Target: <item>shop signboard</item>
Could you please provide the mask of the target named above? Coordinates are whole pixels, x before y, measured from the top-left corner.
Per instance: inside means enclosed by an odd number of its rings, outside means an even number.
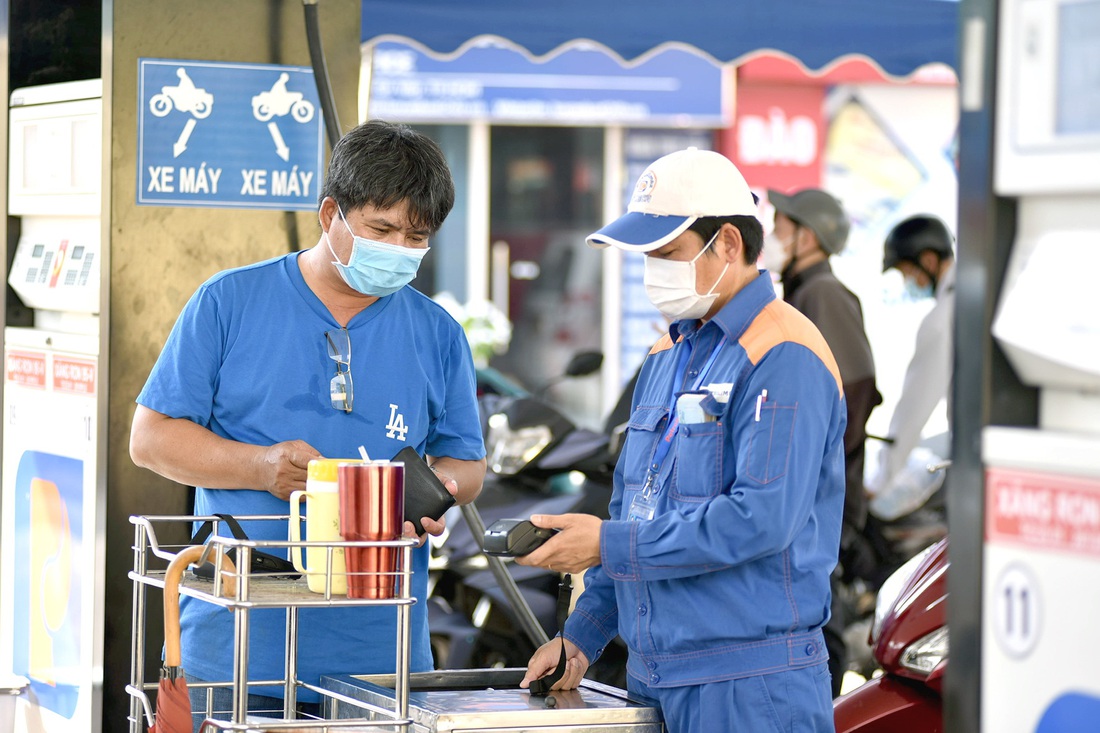
[[[376,43],[371,54],[368,117],[423,123],[465,123],[483,121],[498,124],[714,128],[726,127],[732,118],[726,102],[733,95],[732,71],[693,51],[669,47],[628,66],[599,47],[573,48],[543,59],[534,59],[507,45],[490,42],[470,47],[454,57],[438,58],[409,43],[389,40]]]
[[[747,83],[738,86],[736,124],[721,132],[721,149],[729,154],[751,186],[759,195],[771,189],[787,192],[821,187],[826,130],[823,114],[825,91],[824,86],[810,85]]]

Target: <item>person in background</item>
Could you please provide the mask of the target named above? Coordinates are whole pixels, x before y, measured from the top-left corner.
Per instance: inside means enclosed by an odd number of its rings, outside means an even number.
[[[669,733],[724,731],[833,731],[827,652],[821,632],[830,614],[830,575],[837,559],[844,491],[843,439],[846,411],[839,371],[825,340],[809,320],[776,297],[769,274],[756,268],[763,235],[754,199],[738,169],[720,153],[689,148],[655,160],[638,179],[627,213],[587,238],[590,245],[645,255],[645,292],[672,325],[646,358],[635,388],[625,441],[616,469],[608,521],[586,514],[534,515],[534,525],[561,530],[518,563],[573,573],[586,569],[583,589],[561,635],[539,648],[530,660],[522,687],[556,669],[563,648],[568,658],[564,674],[551,689],[572,689],[617,633],[628,645],[628,690],[634,698],[660,707]]]
[[[866,425],[872,411],[883,400],[877,388],[873,355],[865,329],[860,301],[833,273],[829,258],[845,249],[850,226],[849,220],[838,201],[827,192],[817,189],[804,189],[789,196],[770,189],[767,198],[775,208],[774,229],[765,248],[783,254],[769,258],[779,263],[784,299],[811,320],[825,338],[839,366],[847,405],[847,426],[844,439],[846,480],[844,523],[840,551],[840,580],[847,582],[874,572],[874,553],[864,534],[868,510],[864,476]],[[839,695],[848,657],[842,633],[846,622],[840,605],[834,603],[833,617],[825,633],[830,652],[834,696]],[[840,597],[834,586],[834,602]]]
[[[134,463],[195,489],[195,514],[288,515],[290,492],[305,488],[309,460],[316,458],[357,458],[362,445],[372,458],[390,458],[406,446],[415,446],[462,504],[477,497],[486,471],[472,357],[462,328],[435,302],[408,286],[454,201],[453,182],[441,150],[433,141],[408,127],[372,120],[346,133],[333,150],[319,205],[320,238],[312,248],[217,274],[200,286],[185,306],[137,399],[129,449]],[[397,616],[393,608],[359,607],[303,609],[299,615],[298,679],[316,685],[321,674],[394,672]],[[233,680],[234,615],[201,600],[185,598],[182,603],[183,666],[192,682]],[[283,679],[286,616],[281,609],[255,610],[251,621],[249,680]],[[433,669],[425,604],[411,608],[412,671]],[[250,539],[287,541],[286,522],[241,522]],[[426,598],[428,548],[413,550],[412,596]],[[258,688],[249,700],[249,710],[283,710],[282,687]],[[232,689],[218,689],[214,709],[230,710]],[[300,689],[299,700],[316,713],[317,694]],[[205,690],[193,688],[193,710],[205,709]],[[444,523],[422,519],[426,532],[440,534]]]
[[[928,214],[920,214],[908,218],[895,225],[884,240],[883,273],[894,267],[904,276],[906,292],[914,299],[935,297],[934,306],[924,317],[917,331],[913,356],[906,370],[901,393],[892,415],[885,444],[878,454],[878,464],[867,485],[874,497],[872,506],[886,498],[895,487],[895,480],[906,465],[912,452],[921,440],[922,431],[939,402],[949,397],[952,370],[955,287],[953,237],[943,220]]]

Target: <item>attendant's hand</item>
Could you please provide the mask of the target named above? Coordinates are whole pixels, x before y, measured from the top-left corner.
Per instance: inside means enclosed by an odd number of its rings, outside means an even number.
[[[305,490],[308,470],[308,464],[310,460],[323,457],[316,449],[302,440],[279,442],[261,451],[256,462],[260,477],[260,485],[271,494],[287,502],[291,493],[298,490]]]
[[[600,563],[600,532],[603,520],[593,515],[576,513],[558,515],[532,515],[530,521],[537,527],[561,530],[528,555],[516,558],[515,562],[522,565],[544,567],[554,572],[565,573],[577,573]]]
[[[520,683],[520,688],[528,688],[533,680],[546,676],[556,668],[560,658],[562,638],[554,638],[537,649],[529,661],[525,677]],[[564,640],[567,662],[565,675],[550,688],[554,690],[563,690],[574,689],[579,686],[590,664],[588,659],[570,640]]]

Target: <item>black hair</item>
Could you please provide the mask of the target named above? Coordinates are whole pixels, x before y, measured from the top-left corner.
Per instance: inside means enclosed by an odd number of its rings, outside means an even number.
[[[763,227],[761,223],[755,216],[742,215],[723,217],[709,217],[699,218],[688,227],[689,231],[694,231],[702,237],[704,244],[710,241],[724,224],[729,223],[740,231],[744,245],[743,252],[746,264],[755,264],[761,253],[763,244]]]
[[[438,230],[454,205],[455,193],[453,180],[442,151],[436,142],[408,126],[377,120],[371,120],[356,127],[342,137],[333,150],[326,177],[319,196],[319,202],[331,196],[345,213],[368,204],[383,210],[403,202],[407,202],[412,223],[433,233]]]

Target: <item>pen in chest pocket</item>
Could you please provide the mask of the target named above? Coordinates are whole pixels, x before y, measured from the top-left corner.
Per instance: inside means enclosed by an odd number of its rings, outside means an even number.
[[[763,403],[767,401],[767,389],[762,389],[761,393],[758,396],[756,401],[755,416],[755,421],[758,422],[760,421],[761,408]]]

